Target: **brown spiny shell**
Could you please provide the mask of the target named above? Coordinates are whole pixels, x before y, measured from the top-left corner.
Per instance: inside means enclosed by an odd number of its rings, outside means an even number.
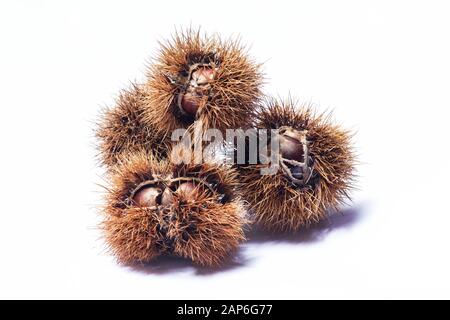
[[[148,262],[160,255],[173,255],[187,258],[200,265],[207,266],[216,266],[223,262],[238,246],[245,239],[244,227],[247,222],[245,209],[240,198],[235,195],[237,175],[234,170],[223,165],[209,164],[175,164],[171,161],[161,161],[146,153],[138,152],[123,159],[113,170],[111,186],[107,188],[106,201],[102,226],[108,247],[121,263]],[[170,195],[163,195],[167,201],[156,200],[157,206],[139,206],[133,199],[136,189],[146,181]],[[179,187],[188,184],[196,185],[195,192],[189,187],[185,188]],[[183,189],[183,192],[177,192],[177,188]]]
[[[199,31],[189,30],[175,33],[172,40],[162,43],[160,53],[149,67],[147,87],[148,94],[146,98],[148,105],[153,106],[144,110],[144,119],[159,132],[170,135],[173,130],[179,128],[187,128],[196,120],[201,119],[203,129],[214,128],[223,131],[229,128],[238,128],[247,126],[255,106],[261,97],[260,87],[262,83],[262,75],[260,71],[260,66],[249,58],[245,49],[238,40],[223,40],[216,35],[211,37],[202,36]],[[197,70],[196,78],[207,79],[204,84],[194,88],[190,84],[195,70]],[[204,72],[205,64],[208,70]],[[192,68],[199,65],[197,69]]]
[[[295,231],[303,227],[319,221],[327,216],[331,211],[336,210],[349,198],[349,193],[353,187],[355,159],[351,144],[352,134],[339,126],[332,123],[329,115],[317,115],[311,107],[303,106],[299,107],[292,101],[282,101],[270,100],[259,109],[256,118],[255,124],[258,128],[275,129],[287,127],[299,132],[306,132],[312,172],[310,179],[304,184],[296,184],[280,167],[275,175],[261,175],[260,169],[267,166],[266,164],[238,165],[242,185],[241,192],[244,200],[248,201],[256,223],[266,229],[276,231]]]

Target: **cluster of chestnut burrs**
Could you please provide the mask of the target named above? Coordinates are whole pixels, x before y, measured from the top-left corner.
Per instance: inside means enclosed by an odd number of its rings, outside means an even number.
[[[172,39],[161,44],[158,56],[151,62],[144,83],[136,84],[121,92],[114,107],[104,110],[96,132],[99,142],[99,156],[106,169],[108,182],[101,227],[108,247],[121,263],[148,262],[160,255],[174,255],[190,259],[197,264],[207,266],[219,265],[231,255],[246,238],[246,230],[253,225],[274,232],[293,232],[317,222],[338,209],[348,199],[354,177],[354,156],[351,145],[351,133],[332,123],[328,115],[318,113],[311,107],[298,105],[290,99],[282,100],[264,97],[261,91],[263,80],[261,65],[250,59],[244,47],[236,40],[224,40],[217,36],[208,37],[197,31],[189,30],[176,33]],[[245,144],[245,161],[226,161],[211,157],[201,161],[178,161],[193,150],[191,146],[173,141],[172,133],[181,127],[188,133],[196,130],[202,132],[212,128],[224,133],[228,129],[255,129],[278,130],[277,147],[278,166],[274,174],[262,174],[262,169],[272,165],[257,155],[256,161],[249,161],[254,150]],[[236,145],[224,144],[226,148],[236,149]],[[269,146],[272,142],[270,138],[262,141]]]

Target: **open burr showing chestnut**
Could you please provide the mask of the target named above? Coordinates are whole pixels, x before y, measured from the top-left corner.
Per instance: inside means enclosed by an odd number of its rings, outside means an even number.
[[[245,238],[244,228],[248,221],[244,203],[236,193],[237,181],[237,172],[223,165],[210,163],[201,165],[187,164],[174,165],[170,160],[160,161],[145,153],[135,153],[126,158],[112,170],[111,183],[108,189],[106,205],[104,209],[104,221],[102,226],[109,249],[123,263],[148,262],[161,255],[174,255],[190,259],[197,264],[207,266],[217,266],[232,253]]]
[[[197,120],[202,123],[204,128],[214,128],[225,131],[230,128],[247,127],[255,105],[261,98],[261,87],[263,80],[260,64],[253,61],[246,53],[245,49],[238,40],[223,39],[217,35],[210,37],[204,36],[197,31],[189,30],[182,32],[176,33],[172,40],[164,42],[160,49],[158,57],[151,63],[148,74],[148,80],[145,84],[147,92],[146,99],[149,106],[144,112],[144,119],[146,123],[157,131],[169,135],[174,130],[180,128],[188,128]]]
[[[340,206],[350,199],[349,193],[353,187],[355,159],[351,144],[351,133],[332,123],[329,116],[324,114],[316,114],[312,107],[298,105],[290,99],[284,100],[269,99],[266,103],[258,108],[255,118],[255,126],[259,128],[272,129],[277,129],[279,142],[278,169],[274,175],[261,175],[261,168],[271,165],[262,163],[236,165],[240,173],[241,191],[243,198],[248,202],[250,210],[253,215],[255,224],[272,231],[288,231],[292,232],[320,221],[333,211],[338,210]]]

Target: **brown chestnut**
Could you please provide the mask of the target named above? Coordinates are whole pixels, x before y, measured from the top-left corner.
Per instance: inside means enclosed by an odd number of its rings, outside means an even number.
[[[158,202],[158,198],[162,191],[158,188],[150,186],[147,187],[144,187],[136,192],[133,197],[133,201],[139,206],[143,207],[147,207],[156,206]]]
[[[161,199],[161,205],[166,206],[170,206],[174,201],[173,191],[169,188],[166,188],[162,194]]]
[[[181,107],[183,111],[189,115],[194,116],[195,116],[198,110],[201,100],[201,98],[194,93],[192,92],[187,92],[183,94],[181,101]]]
[[[298,140],[297,139],[287,135],[281,135],[279,139],[280,147],[280,152],[283,158],[300,162],[303,162],[304,158],[304,151],[303,144]]]
[[[181,184],[180,184],[178,188],[176,190],[177,195],[183,199],[189,201],[195,201],[199,194],[199,191],[195,184],[191,182],[185,182]]]
[[[213,68],[204,66],[202,66],[193,71],[186,90],[179,99],[179,106],[187,115],[195,116],[199,108],[203,98],[203,96],[209,87],[209,83],[213,81],[215,76],[215,72]]]

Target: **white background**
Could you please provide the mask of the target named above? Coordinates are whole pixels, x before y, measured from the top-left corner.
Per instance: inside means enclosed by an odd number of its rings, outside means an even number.
[[[448,120],[450,104],[450,8],[447,1],[201,1],[2,1],[0,5],[0,132],[1,146],[0,171],[0,298],[417,298],[450,298],[450,242]],[[258,233],[250,234],[250,241],[242,246],[235,263],[215,271],[199,269],[182,260],[164,259],[146,268],[134,269],[117,265],[112,257],[103,252],[103,243],[96,228],[98,218],[96,208],[101,202],[101,171],[96,164],[93,134],[94,122],[102,106],[111,105],[117,93],[133,80],[142,80],[146,61],[156,53],[157,41],[169,37],[175,27],[200,26],[207,32],[218,32],[224,36],[239,35],[251,46],[250,54],[264,63],[268,81],[266,93],[284,96],[290,93],[304,101],[313,101],[322,109],[334,109],[335,118],[346,127],[357,130],[355,145],[360,155],[359,191],[355,192],[353,205],[338,216],[311,230],[288,237],[273,237]]]

